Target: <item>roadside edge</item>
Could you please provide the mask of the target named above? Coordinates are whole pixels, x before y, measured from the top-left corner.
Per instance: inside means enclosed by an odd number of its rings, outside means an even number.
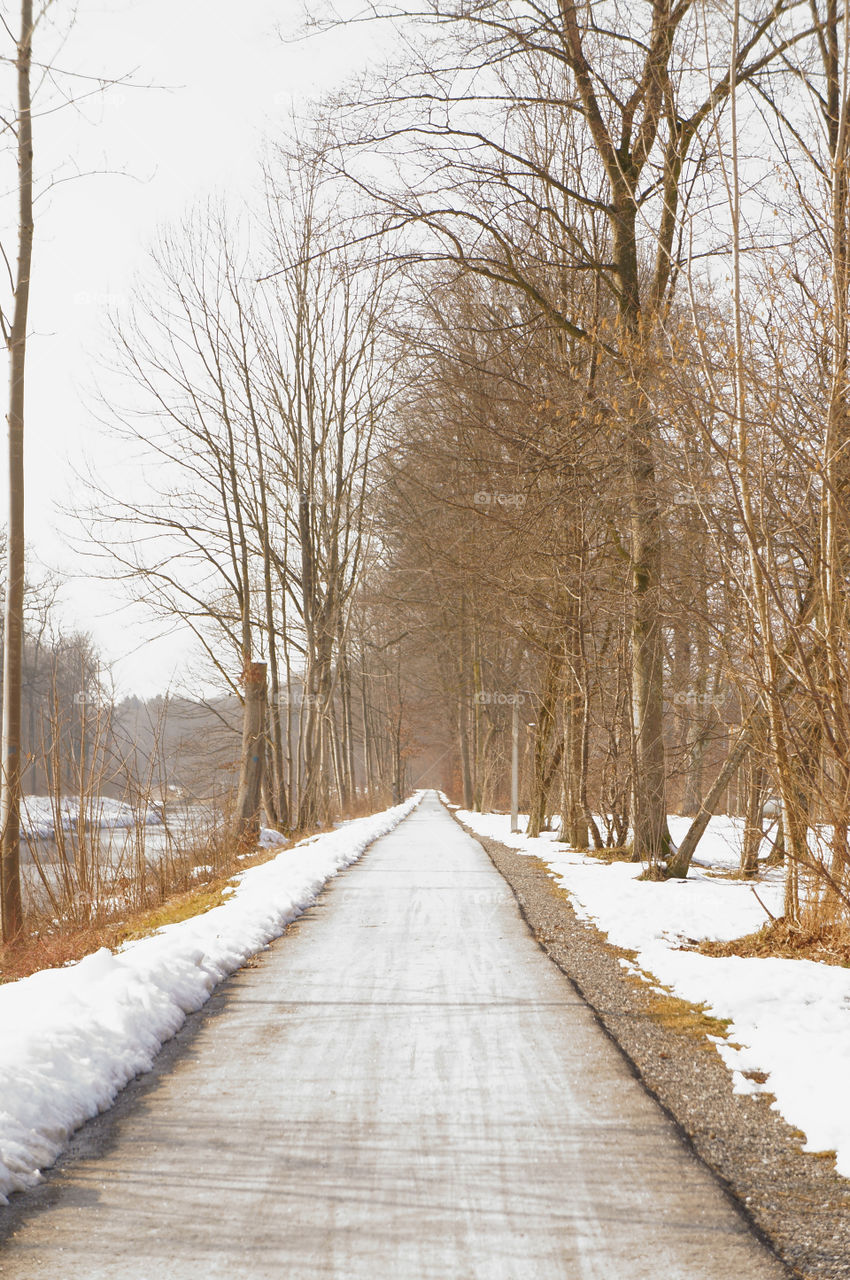
[[[628,975],[620,963],[620,953],[601,932],[575,915],[565,891],[558,886],[540,859],[519,853],[466,827],[450,807],[455,822],[481,846],[513,892],[520,911],[537,942],[575,987],[628,1061],[633,1071],[677,1126],[687,1144],[715,1176],[757,1235],[795,1275],[811,1280],[850,1280],[850,1184],[824,1162],[800,1150],[800,1135],[770,1107],[770,1096],[744,1096],[733,1093],[731,1076],[710,1041],[703,1036],[681,1033],[654,1019],[650,1011],[651,988]]]

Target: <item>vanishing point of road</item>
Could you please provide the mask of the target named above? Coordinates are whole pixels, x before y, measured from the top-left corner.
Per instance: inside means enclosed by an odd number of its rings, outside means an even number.
[[[507,886],[478,844],[463,832],[431,792],[407,819],[328,886],[318,902],[254,963],[229,980],[161,1055],[153,1072],[130,1085],[112,1110],[87,1126],[44,1186],[0,1211],[1,1280],[283,1280],[776,1280],[786,1275],[636,1077],[575,990],[534,941]]]

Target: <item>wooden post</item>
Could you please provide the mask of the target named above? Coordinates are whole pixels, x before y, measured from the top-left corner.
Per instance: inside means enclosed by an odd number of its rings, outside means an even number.
[[[514,699],[512,710],[512,744],[511,767],[511,832],[517,832],[519,828],[518,811],[519,775],[519,711],[518,698]]]

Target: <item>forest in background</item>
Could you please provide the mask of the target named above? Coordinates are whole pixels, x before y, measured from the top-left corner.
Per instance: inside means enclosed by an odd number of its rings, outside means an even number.
[[[850,903],[850,698],[847,679],[850,570],[850,418],[848,414],[849,18],[832,0],[720,5],[655,0],[644,5],[428,1],[418,10],[367,12],[398,27],[403,53],[270,141],[252,205],[204,204],[161,235],[130,305],[114,314],[99,403],[104,426],[145,469],[149,497],[122,497],[94,479],[83,518],[97,563],[157,617],[192,630],[230,719],[226,824],[239,847],[265,823],[286,833],[310,831],[360,807],[391,803],[412,786],[439,785],[467,808],[507,807],[514,712],[521,728],[521,802],[534,835],[556,817],[573,846],[628,850],[651,878],[684,876],[711,814],[726,808],[745,817],[741,874],[756,877],[766,861],[785,866],[785,921],[845,927]],[[669,811],[694,817],[678,848],[668,834]],[[340,20],[314,13],[305,48]],[[13,861],[4,853],[6,903]]]

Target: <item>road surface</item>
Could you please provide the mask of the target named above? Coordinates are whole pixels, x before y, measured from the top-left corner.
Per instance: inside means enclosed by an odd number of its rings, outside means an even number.
[[[40,1190],[0,1212],[1,1280],[211,1280],[468,1280],[777,1280],[787,1274],[761,1244],[640,1083],[570,984],[530,936],[509,889],[478,844],[463,833],[431,793],[407,820],[330,885],[319,901],[258,962],[231,979],[162,1055],[155,1072],[130,1086],[112,1112],[83,1129],[74,1153]]]

